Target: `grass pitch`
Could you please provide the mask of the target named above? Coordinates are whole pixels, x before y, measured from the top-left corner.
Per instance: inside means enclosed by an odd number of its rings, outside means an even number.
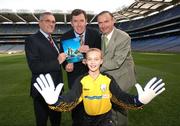
[[[166,91],[158,97],[153,100],[150,104],[144,106],[144,109],[135,111],[133,110],[129,111],[129,126],[180,126],[180,100],[178,100],[180,95],[179,90],[180,92],[180,84],[179,80],[180,72],[180,54],[165,53],[141,53],[137,52],[132,54],[135,60],[137,75],[137,79],[140,84],[143,85],[151,78],[154,76],[161,78],[163,78],[166,84]],[[0,126],[35,126],[35,121],[32,100],[29,95],[30,79],[30,73],[26,63],[26,60],[24,54],[19,55],[0,55]],[[62,126],[70,126],[71,122],[70,113],[63,113]],[[130,93],[136,94],[135,86],[133,87]]]

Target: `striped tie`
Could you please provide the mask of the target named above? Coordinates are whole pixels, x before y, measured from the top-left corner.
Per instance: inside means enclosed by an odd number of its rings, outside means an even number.
[[[83,34],[79,35],[80,39],[80,45],[84,45]]]
[[[59,54],[59,50],[58,47],[54,42],[51,35],[48,36],[48,37],[51,47],[54,47],[52,48],[56,49],[56,50]]]
[[[54,47],[53,40],[51,35],[48,36],[48,37],[51,47]]]

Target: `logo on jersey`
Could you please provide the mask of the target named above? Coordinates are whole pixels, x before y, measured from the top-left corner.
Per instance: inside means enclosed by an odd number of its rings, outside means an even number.
[[[101,84],[101,86],[100,87],[102,92],[105,92],[107,88],[106,84]]]

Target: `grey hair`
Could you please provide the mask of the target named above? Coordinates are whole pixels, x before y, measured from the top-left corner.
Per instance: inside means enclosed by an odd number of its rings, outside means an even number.
[[[43,20],[45,16],[52,15],[54,15],[50,12],[45,12],[41,14],[39,18],[39,20]]]

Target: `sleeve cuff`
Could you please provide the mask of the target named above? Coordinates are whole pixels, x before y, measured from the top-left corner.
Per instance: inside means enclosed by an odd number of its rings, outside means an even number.
[[[54,106],[58,106],[62,100],[62,96],[59,96],[59,97],[56,103],[52,105]]]
[[[135,105],[139,107],[145,105],[138,100],[138,96],[135,96],[134,101],[135,104],[137,104]]]

